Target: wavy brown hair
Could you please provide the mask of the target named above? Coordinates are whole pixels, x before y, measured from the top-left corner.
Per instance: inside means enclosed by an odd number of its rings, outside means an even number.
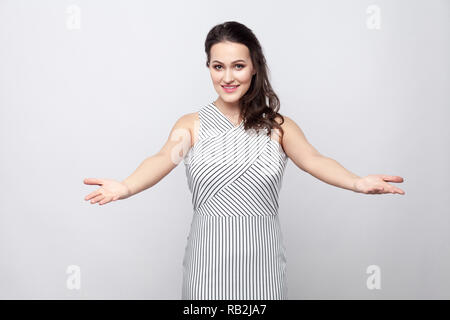
[[[269,70],[261,45],[251,29],[240,23],[235,21],[228,21],[214,26],[207,35],[205,42],[205,50],[207,57],[206,65],[209,69],[210,63],[210,52],[211,48],[214,44],[226,41],[243,44],[249,49],[250,54],[253,66],[256,70],[256,74],[252,78],[250,86],[248,90],[241,98],[239,102],[244,123],[244,128],[249,129],[251,128],[256,130],[267,129],[267,135],[270,135],[270,131],[274,128],[280,129],[282,135],[284,133],[281,124],[285,123],[283,116],[278,112],[280,108],[280,102],[278,97],[273,90],[269,81]],[[278,116],[282,119],[280,124],[275,119]]]

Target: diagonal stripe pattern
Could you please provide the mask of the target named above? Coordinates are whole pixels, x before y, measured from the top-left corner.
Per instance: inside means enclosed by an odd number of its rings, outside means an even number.
[[[278,216],[278,198],[288,158],[279,143],[266,135],[267,131],[244,130],[243,122],[236,126],[212,102],[199,108],[199,139],[186,155],[184,159],[188,186],[192,196],[193,216],[182,265],[183,269],[182,299],[287,299],[286,254]]]

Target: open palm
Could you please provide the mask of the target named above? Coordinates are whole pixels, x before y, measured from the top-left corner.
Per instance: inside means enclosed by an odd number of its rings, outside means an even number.
[[[392,176],[380,174],[372,174],[356,180],[354,184],[356,192],[358,192],[367,194],[371,194],[396,193],[404,195],[405,193],[403,190],[395,186],[391,185],[386,182],[402,183],[405,180],[399,176]]]
[[[130,193],[128,187],[123,183],[115,180],[109,179],[87,178],[82,181],[88,185],[98,185],[102,186],[85,197],[85,200],[91,200],[91,204],[99,203],[101,205],[107,203],[111,201],[115,201],[119,199],[124,199],[128,197]]]

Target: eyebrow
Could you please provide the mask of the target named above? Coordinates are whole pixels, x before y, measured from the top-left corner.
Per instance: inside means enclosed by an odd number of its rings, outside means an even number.
[[[245,62],[247,61],[240,59],[238,60],[236,60],[231,63],[241,62],[239,61]],[[216,62],[223,63],[217,60],[213,60],[212,62]]]

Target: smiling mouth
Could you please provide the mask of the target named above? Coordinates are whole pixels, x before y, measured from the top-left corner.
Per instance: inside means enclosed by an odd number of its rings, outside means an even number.
[[[224,92],[228,93],[232,93],[236,92],[238,87],[239,87],[239,85],[231,86],[226,86],[222,85],[222,87],[224,91]]]

